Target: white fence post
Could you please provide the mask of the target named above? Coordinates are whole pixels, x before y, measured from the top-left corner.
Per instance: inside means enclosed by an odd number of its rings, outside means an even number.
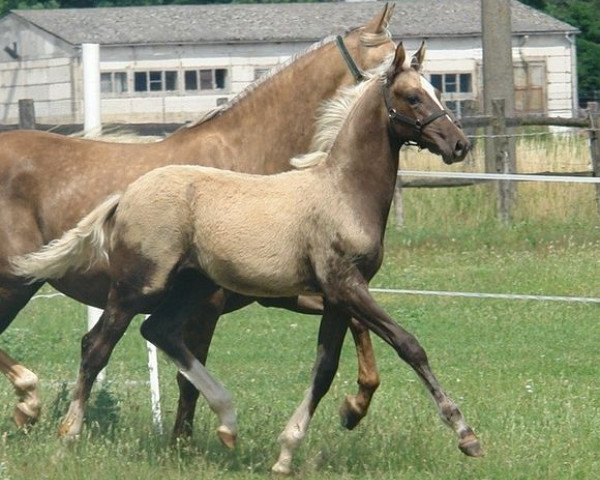
[[[149,342],[145,342],[148,356],[148,364],[151,399],[151,407],[153,423],[159,435],[163,433],[162,418],[160,402],[160,392],[158,366],[157,351],[156,347]],[[87,310],[88,314],[88,332],[97,323],[104,310],[94,307],[88,306]],[[103,382],[106,378],[106,369],[102,369],[97,378],[98,382]]]
[[[87,306],[87,327],[88,331],[92,329],[101,317],[103,310],[95,307]],[[98,374],[97,379],[98,382],[103,382],[106,377],[106,367]]]
[[[99,44],[83,43],[82,46],[83,89],[84,105],[84,130],[85,136],[98,136],[101,132],[101,117],[100,94],[100,53]]]
[[[152,343],[146,342],[148,357],[148,366],[150,381],[151,401],[152,415],[154,426],[159,434],[163,433],[162,419],[160,401],[160,391],[158,370],[157,349]]]

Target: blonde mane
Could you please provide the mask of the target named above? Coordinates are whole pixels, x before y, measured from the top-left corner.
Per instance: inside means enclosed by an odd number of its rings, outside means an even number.
[[[358,84],[341,89],[339,94],[323,103],[319,109],[316,124],[316,130],[308,153],[295,157],[290,160],[291,165],[298,169],[307,168],[319,164],[326,158],[334,143],[344,122],[355,105],[373,81],[383,81],[393,59],[393,53],[377,67],[365,73],[366,80]]]
[[[326,45],[335,41],[337,35],[331,35],[318,42],[314,43],[305,50],[295,54],[285,61],[276,65],[258,80],[251,83],[232,99],[223,105],[214,108],[205,112],[196,120],[181,127],[181,129],[187,129],[195,127],[221,114],[235,106],[257,89],[269,81],[278,74],[289,67],[303,57]],[[391,34],[386,25],[381,33],[360,32],[359,40],[364,46],[373,47],[383,44],[391,38]],[[360,28],[363,27],[359,27],[345,31],[345,35]]]

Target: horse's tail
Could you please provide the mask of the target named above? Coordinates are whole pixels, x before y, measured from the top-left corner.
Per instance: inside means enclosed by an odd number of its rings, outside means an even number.
[[[27,279],[31,282],[62,277],[71,269],[80,270],[85,267],[89,268],[99,260],[108,260],[107,245],[108,230],[107,225],[109,221],[113,216],[121,198],[121,194],[115,194],[108,198],[79,222],[76,227],[64,233],[63,236],[50,242],[39,251],[10,259],[13,273]]]

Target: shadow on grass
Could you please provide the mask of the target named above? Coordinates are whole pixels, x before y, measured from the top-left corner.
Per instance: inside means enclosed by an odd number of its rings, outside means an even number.
[[[96,434],[106,435],[115,431],[119,425],[120,417],[120,409],[118,399],[110,390],[110,384],[103,384],[94,396],[92,396],[86,407],[85,420],[85,428]],[[55,425],[59,423],[66,413],[68,409],[71,395],[70,390],[66,383],[63,383],[49,410],[49,415]]]

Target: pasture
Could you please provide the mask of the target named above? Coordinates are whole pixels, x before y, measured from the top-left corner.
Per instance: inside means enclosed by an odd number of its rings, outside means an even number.
[[[435,373],[481,438],[487,455],[481,459],[466,458],[457,450],[454,435],[438,420],[435,408],[414,373],[379,338],[374,340],[382,382],[366,419],[350,433],[340,427],[337,410],[345,394],[355,391],[356,363],[353,345],[347,339],[338,375],[316,414],[294,464],[297,477],[311,479],[389,478],[546,479],[594,478],[600,468],[600,306],[570,303],[423,297],[379,294],[375,296],[395,319],[417,336],[427,351]],[[63,446],[56,437],[57,420],[66,412],[69,389],[78,369],[80,337],[85,330],[85,308],[67,299],[58,297],[33,300],[0,339],[0,345],[40,375],[44,405],[43,418],[29,433],[16,432],[10,420],[14,398],[7,381],[0,383],[1,426],[0,479],[170,479],[265,478],[278,453],[277,437],[308,386],[315,350],[318,319],[254,306],[221,318],[207,365],[233,394],[240,421],[239,445],[230,453],[217,441],[215,416],[200,402],[193,439],[173,445],[169,438],[176,406],[175,368],[162,357],[160,364],[164,435],[157,434],[152,427],[145,347],[135,321],[111,358],[105,383],[94,390],[84,432],[78,444]],[[545,185],[519,185],[519,205],[514,224],[508,228],[498,227],[493,214],[495,198],[489,185],[453,189],[409,190],[405,192],[406,225],[399,233],[390,224],[384,265],[371,286],[423,289],[599,297],[600,228],[591,186]],[[521,142],[522,161],[539,158],[564,168],[565,158],[584,163],[585,141],[575,139],[570,145]],[[423,158],[405,157],[402,167],[446,168]]]

